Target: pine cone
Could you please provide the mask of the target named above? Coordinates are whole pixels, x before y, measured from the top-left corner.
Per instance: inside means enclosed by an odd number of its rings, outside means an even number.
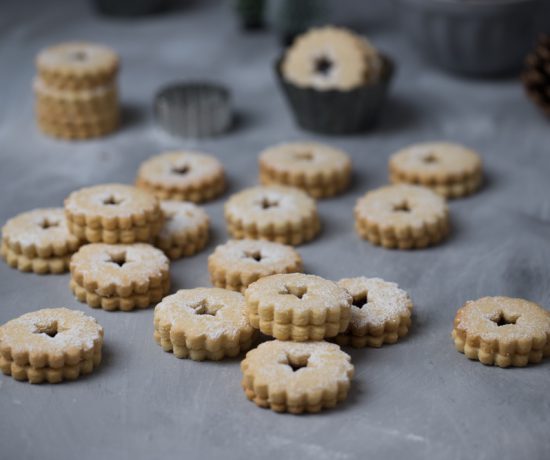
[[[539,39],[537,47],[526,57],[525,68],[522,74],[522,78],[527,94],[533,102],[537,105],[550,117],[550,35],[542,35]]]

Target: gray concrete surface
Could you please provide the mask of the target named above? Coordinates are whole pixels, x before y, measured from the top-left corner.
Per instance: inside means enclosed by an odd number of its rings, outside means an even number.
[[[440,459],[550,459],[550,362],[522,369],[502,370],[471,362],[455,351],[450,337],[453,315],[464,301],[486,295],[522,296],[550,307],[550,125],[527,101],[517,80],[481,81],[458,79],[425,66],[390,21],[378,23],[376,14],[354,18],[380,47],[395,58],[400,68],[387,109],[375,132],[351,137],[325,138],[300,132],[293,124],[272,73],[272,63],[279,51],[277,41],[269,34],[242,35],[235,26],[227,3],[198,2],[173,14],[128,22],[95,18],[83,2],[3,2],[0,17],[0,222],[30,208],[60,205],[67,194],[80,186],[110,181],[131,182],[140,161],[167,148],[194,148],[214,153],[226,166],[231,186],[225,197],[205,206],[213,222],[212,241],[204,253],[172,264],[173,289],[210,285],[205,260],[215,246],[227,239],[221,209],[228,194],[256,182],[256,154],[264,147],[277,142],[304,138],[330,142],[352,154],[356,174],[353,188],[342,197],[319,203],[325,231],[316,241],[300,248],[307,271],[332,279],[358,275],[379,276],[396,281],[410,292],[416,305],[413,331],[401,343],[383,348],[350,351],[357,370],[349,400],[335,410],[318,415],[299,417],[275,414],[248,403],[240,387],[239,360],[208,364],[179,360],[161,350],[152,340],[152,310],[127,313],[99,312],[77,302],[68,290],[68,275],[43,277],[17,272],[0,263],[0,323],[43,306],[68,306],[91,314],[103,324],[106,338],[104,364],[92,375],[70,384],[33,386],[0,376],[0,459],[108,459],[197,458],[336,459],[373,458]],[[487,187],[473,197],[451,203],[453,234],[441,247],[415,252],[393,252],[374,247],[355,236],[352,220],[352,205],[363,192],[385,183],[388,155],[411,142],[445,138],[470,145],[482,153],[487,171]],[[117,134],[102,140],[69,144],[42,137],[33,124],[31,84],[34,54],[49,43],[75,38],[104,42],[118,49],[124,62],[120,81],[127,122]],[[150,97],[158,86],[173,79],[206,77],[224,82],[233,90],[240,117],[237,129],[221,139],[186,143],[165,137],[154,129],[150,114]]]

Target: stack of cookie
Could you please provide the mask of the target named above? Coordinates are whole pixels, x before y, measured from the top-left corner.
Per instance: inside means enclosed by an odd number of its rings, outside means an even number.
[[[119,64],[118,56],[111,49],[94,44],[74,42],[57,45],[39,52],[36,62],[38,75],[34,82],[34,90],[36,98],[36,116],[39,128],[46,134],[60,139],[85,139],[104,136],[116,129],[119,123],[119,109],[116,82]]]

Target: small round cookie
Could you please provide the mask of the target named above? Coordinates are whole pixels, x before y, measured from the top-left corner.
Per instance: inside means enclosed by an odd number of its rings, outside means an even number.
[[[422,248],[439,243],[449,232],[449,214],[447,205],[444,198],[427,188],[414,185],[399,184],[382,187],[369,192],[358,200],[354,211],[356,228],[359,235],[373,244],[382,246],[387,248],[414,249]]]
[[[67,271],[71,255],[80,247],[81,241],[75,236],[69,233],[63,208],[45,208],[34,210],[20,214],[8,220],[2,229],[2,241],[0,247],[0,255],[12,267],[25,272],[32,271],[39,274],[60,273]]]
[[[454,320],[454,327],[452,335],[457,350],[473,360],[477,360],[486,365],[496,365],[500,367],[507,367],[511,366],[522,367],[530,363],[538,363],[545,357],[550,357],[550,311],[545,310],[537,304],[523,299],[504,297],[486,297],[473,301],[468,301],[458,311]]]
[[[259,186],[246,189],[231,196],[224,206],[225,217],[229,233],[236,239],[248,238],[253,239],[264,239],[278,242],[284,244],[298,245],[313,239],[320,232],[320,224],[315,201],[304,192],[296,188],[279,186]]]
[[[265,334],[281,340],[288,340],[300,342],[309,340],[313,341],[335,336],[346,331],[350,321],[352,298],[348,292],[333,282],[314,275],[295,273],[291,274],[278,274],[265,277],[249,285],[245,292],[248,315],[251,325]]]
[[[172,351],[177,358],[189,358],[193,360],[220,360],[226,357],[235,357],[240,353],[251,348],[256,332],[248,322],[244,297],[239,293],[217,288],[197,288],[180,290],[176,293],[163,299],[155,308],[154,317],[154,337],[158,344],[166,351]]]
[[[70,194],[65,201],[65,210],[69,231],[78,237],[92,243],[104,242],[112,244],[121,243],[148,242],[159,233],[163,225],[163,216],[159,202],[152,194],[131,186],[120,184],[104,184],[81,189]]]
[[[169,261],[162,251],[147,244],[139,243],[131,245],[112,245],[101,243],[84,245],[73,256],[70,263],[71,281],[70,286],[72,291],[79,301],[84,302],[94,308],[100,308],[111,311],[116,310],[128,311],[138,308],[145,308],[159,301],[168,293],[170,285],[169,268]]]
[[[198,203],[211,200],[222,194],[225,189],[225,175],[223,166],[214,156],[202,153],[181,151],[174,151],[160,154],[152,157],[141,164],[137,174],[136,185],[152,192],[159,198],[165,200],[177,200]]]
[[[89,373],[100,364],[103,339],[103,328],[92,318],[79,311],[62,308],[49,308],[25,314],[0,326],[0,370],[7,375],[11,375],[18,380],[26,380],[32,383],[40,383],[44,381],[51,383],[57,383],[63,380],[74,380],[82,374]]]
[[[248,352],[241,365],[243,375],[242,386],[248,399],[254,402],[260,407],[269,408],[277,412],[289,412],[295,414],[306,412],[314,413],[325,409],[332,408],[347,397],[354,371],[350,356],[341,350],[338,345],[325,342],[312,342],[298,343],[273,340],[261,344],[255,349]]]
[[[285,79],[301,87],[312,87],[319,90],[335,89],[340,90],[349,90],[359,86],[365,82],[365,76],[368,72],[368,62],[365,58],[363,47],[360,43],[357,36],[347,29],[330,27],[315,28],[298,37],[287,52],[282,63],[282,72]]]
[[[353,296],[353,302],[349,327],[345,332],[335,337],[335,342],[342,346],[350,345],[355,348],[372,347],[379,347],[383,344],[392,344],[397,342],[399,338],[407,335],[411,322],[411,313],[413,304],[408,294],[395,283],[376,278],[357,277],[357,278],[342,279],[338,282],[339,286],[347,290]]]
[[[85,89],[110,83],[116,76],[119,64],[119,59],[116,53],[109,48],[95,44],[79,42],[70,42],[53,46],[42,50],[37,57],[36,62],[39,76],[49,87],[61,89]]]
[[[168,257],[172,260],[193,255],[203,249],[207,243],[209,238],[209,218],[205,211],[192,203],[177,201],[161,201],[161,208],[164,215],[164,225],[160,232],[155,238],[154,242],[155,246],[163,250]]]
[[[348,188],[351,176],[351,162],[349,157],[345,152],[323,144],[312,142],[297,142],[277,145],[264,150],[259,157],[260,180],[262,184],[267,185],[275,184],[292,186],[302,189],[314,198],[325,198],[335,196]]]
[[[414,145],[401,150],[392,155],[389,162],[389,174],[391,183],[405,183],[422,185],[430,188],[446,198],[456,198],[468,195],[476,191],[482,183],[482,162],[480,156],[472,150],[457,144],[441,142],[433,142]]]
[[[222,245],[218,246],[208,259],[208,267],[212,283],[216,287],[243,292],[252,283],[263,277],[275,274],[302,272],[302,260],[299,254],[293,247],[269,241],[243,239],[245,240],[231,240]]]

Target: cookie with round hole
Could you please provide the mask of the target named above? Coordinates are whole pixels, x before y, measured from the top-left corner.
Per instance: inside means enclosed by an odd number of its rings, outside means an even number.
[[[154,245],[164,251],[167,256],[173,260],[194,255],[205,247],[209,238],[209,218],[205,211],[192,203],[177,201],[161,201],[161,207],[165,221],[163,227],[160,232],[155,238]]]
[[[159,233],[163,225],[163,216],[158,199],[152,194],[138,188],[121,184],[103,184],[81,189],[70,194],[65,201],[65,213],[69,230],[74,235],[80,239],[93,243],[103,242],[111,244],[120,243],[149,242]]]
[[[154,337],[156,341],[166,352],[171,352],[178,358],[187,358],[198,361],[207,360],[220,360],[227,357],[235,357],[240,353],[250,349],[257,334],[248,321],[244,297],[240,293],[218,288],[196,288],[180,290],[176,293],[165,298],[155,307],[154,318]]]
[[[281,186],[259,186],[246,189],[231,196],[225,204],[224,209],[225,217],[229,233],[236,239],[264,239],[284,244],[297,245],[310,241],[316,237],[321,228],[315,200],[297,188]]]
[[[69,232],[63,208],[42,208],[22,213],[8,220],[2,228],[2,238],[0,246],[0,255],[10,266],[24,272],[32,272],[40,274],[61,273],[67,271],[70,257],[81,245],[81,240]]]
[[[348,154],[340,150],[321,143],[311,142],[296,142],[276,145],[263,151],[259,156],[260,182],[264,185],[278,184],[300,188],[315,198],[325,198],[334,196],[343,192],[348,188],[351,177],[351,161]]]
[[[240,367],[243,375],[242,387],[248,399],[260,407],[269,408],[274,411],[300,414],[305,412],[314,413],[334,407],[346,399],[354,372],[350,356],[341,350],[338,345],[326,342],[306,342],[298,343],[273,340],[261,344],[256,348],[248,352]]]
[[[11,375],[14,379],[34,383],[58,383],[64,380],[73,380],[84,374],[88,374],[100,364],[103,341],[103,329],[94,318],[90,317],[79,311],[62,308],[48,308],[25,314],[0,326],[0,370],[7,375]]]
[[[372,347],[380,347],[384,344],[393,344],[406,335],[411,324],[411,316],[413,304],[408,294],[395,283],[386,281],[380,278],[355,277],[339,280],[338,285],[348,291],[353,297],[349,327],[345,332],[337,335],[333,341],[342,346],[351,346],[355,348]]]
[[[379,188],[368,192],[358,200],[354,210],[356,230],[361,237],[376,245],[391,249],[420,249],[440,243],[448,235],[450,228],[449,212],[445,199],[428,188],[414,185],[402,184],[396,184]]]
[[[310,340],[314,341],[336,336],[346,331],[349,324],[351,313],[352,297],[347,291],[333,282],[314,275],[293,273],[291,274],[278,274],[264,277],[249,285],[245,292],[248,315],[251,325],[265,334],[280,340],[287,340],[300,342]]]
[[[79,301],[84,302],[94,308],[100,308],[110,311],[117,310],[128,311],[145,308],[160,301],[168,292],[170,287],[169,266],[169,260],[162,251],[148,244],[138,243],[131,245],[112,245],[101,243],[96,243],[83,246],[73,255],[70,265],[71,277],[70,288]]]
[[[444,142],[432,142],[430,143],[416,144],[403,149],[392,155],[389,161],[389,174],[391,183],[404,183],[422,185],[430,188],[446,198],[458,198],[474,193],[481,186],[483,178],[482,162],[478,153],[461,145]]]
[[[455,346],[458,351],[465,354],[469,359],[477,360],[486,365],[494,365],[505,368],[510,366],[521,367],[539,362],[546,357],[550,357],[550,311],[544,309],[538,304],[523,299],[498,296],[496,297],[484,297],[477,300],[466,302],[457,312],[452,333]]]
[[[215,250],[208,258],[208,267],[212,284],[217,287],[242,292],[252,283],[263,277],[275,274],[301,272],[303,267],[300,255],[294,248],[290,246],[264,240],[256,240],[245,239],[241,240],[231,240],[222,245],[217,246]]]
[[[138,171],[136,182],[137,186],[151,192],[163,200],[172,200],[187,201],[198,203],[212,200],[223,193],[226,186],[224,169],[221,163],[214,156],[203,153],[183,151],[171,151],[154,156],[142,163]]]

